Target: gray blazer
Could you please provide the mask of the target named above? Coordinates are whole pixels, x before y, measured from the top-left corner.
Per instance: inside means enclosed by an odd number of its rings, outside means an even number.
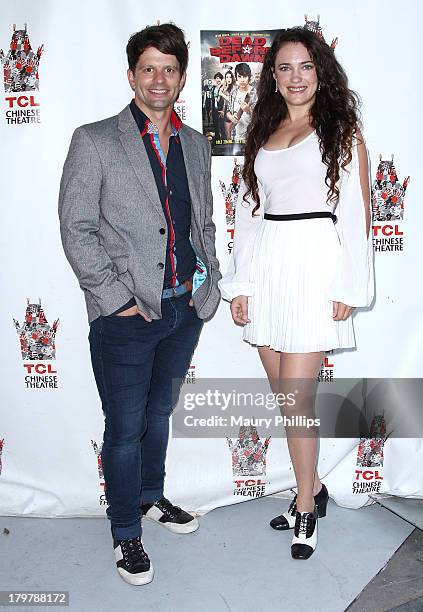
[[[128,105],[119,115],[76,128],[64,166],[59,195],[59,213],[61,234],[64,250],[84,292],[90,322],[100,315],[107,316],[135,297],[138,307],[153,319],[161,319],[161,295],[164,279],[164,264],[166,260],[167,226],[154,177],[143,141]],[[217,284],[221,276],[215,249],[215,226],[212,220],[211,153],[209,144],[205,137],[185,124],[180,133],[191,199],[191,241],[196,254],[205,265],[207,277],[194,293],[193,300],[198,316],[203,319],[210,318],[221,299]],[[159,232],[160,228],[166,228],[164,235]]]

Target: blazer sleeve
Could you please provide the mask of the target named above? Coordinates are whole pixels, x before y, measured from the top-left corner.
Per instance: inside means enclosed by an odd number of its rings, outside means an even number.
[[[340,244],[340,253],[335,269],[335,274],[330,288],[329,299],[355,307],[365,307],[371,304],[374,294],[374,271],[372,229],[370,229],[368,238],[366,231],[365,206],[369,208],[371,217],[370,201],[364,203],[360,180],[357,144],[354,142],[352,149],[352,159],[349,165],[341,171],[340,195],[335,210],[337,217],[336,229]]]
[[[102,170],[100,157],[92,139],[84,127],[80,127],[74,132],[68,154],[64,166],[59,195],[59,213],[61,237],[65,254],[84,291],[89,291],[98,304],[101,316],[110,314],[129,301],[134,296],[125,285],[119,280],[112,261],[99,240],[98,235],[101,214],[100,205],[102,181]]]
[[[216,228],[212,218],[213,214],[213,197],[211,185],[211,169],[212,165],[211,148],[210,143],[206,140],[207,152],[206,156],[207,162],[207,174],[206,187],[207,191],[206,206],[204,226],[204,240],[206,252],[213,272],[213,279],[215,283],[222,277],[219,269],[219,262],[216,256],[215,236],[216,232]]]
[[[255,204],[250,197],[246,203],[243,198],[246,191],[244,181],[242,181],[235,212],[235,222],[233,248],[230,258],[229,265],[225,275],[219,282],[219,286],[223,299],[230,301],[239,295],[250,296],[254,295],[254,283],[250,276],[253,250],[255,239],[263,219],[264,197],[263,191],[259,185],[260,207],[253,217],[251,214]]]

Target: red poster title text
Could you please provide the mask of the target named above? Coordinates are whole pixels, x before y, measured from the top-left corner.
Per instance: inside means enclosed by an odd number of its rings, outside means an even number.
[[[267,39],[265,37],[219,36],[219,46],[215,47],[210,47],[210,55],[216,57],[220,57],[220,63],[239,62],[263,62],[265,55],[269,49],[266,45]]]

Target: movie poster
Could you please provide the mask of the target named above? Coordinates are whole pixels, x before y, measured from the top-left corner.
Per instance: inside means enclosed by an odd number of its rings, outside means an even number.
[[[212,145],[212,156],[243,155],[247,129],[251,119],[251,114],[257,99],[257,88],[265,55],[271,45],[277,30],[270,30],[263,32],[226,32],[209,30],[201,32],[202,107],[203,134],[208,138]]]

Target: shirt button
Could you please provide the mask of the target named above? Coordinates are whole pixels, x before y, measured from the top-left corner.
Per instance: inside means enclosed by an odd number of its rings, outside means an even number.
[[[162,269],[164,268],[164,264],[160,262],[160,263],[157,264],[157,268]]]
[[[165,230],[164,228],[160,228],[159,233],[163,235],[164,233],[165,235]]]

